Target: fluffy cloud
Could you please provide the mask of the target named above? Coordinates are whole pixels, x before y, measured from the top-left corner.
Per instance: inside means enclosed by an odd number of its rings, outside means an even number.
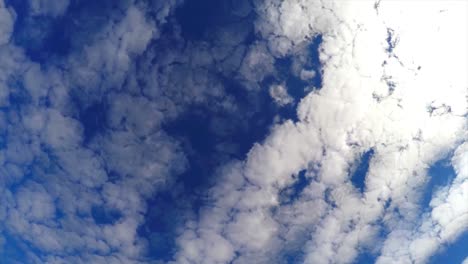
[[[206,40],[184,39],[183,28],[175,22],[168,31],[164,23],[174,21],[173,11],[182,1],[120,2],[91,28],[78,28],[71,38],[73,51],[41,64],[28,59],[28,46],[11,42],[15,13],[0,1],[0,168],[0,252],[7,249],[10,242],[17,243],[27,262],[35,263],[147,263],[150,244],[141,234],[149,207],[159,206],[147,202],[161,190],[181,192],[176,178],[188,167],[188,155],[199,155],[183,141],[169,133],[168,125],[194,106],[201,107],[216,115],[206,127],[220,139],[214,148],[213,183],[200,195],[203,202],[193,215],[189,208],[180,218],[187,221],[177,228],[175,263],[267,263],[291,260],[308,263],[351,263],[363,250],[378,254],[378,262],[424,262],[443,244],[449,243],[466,230],[467,218],[466,127],[466,39],[453,29],[466,15],[466,4],[459,1],[425,3],[381,1],[242,1],[228,14],[232,21],[223,28],[213,28]],[[263,92],[280,106],[293,103],[287,80],[289,74],[308,85],[319,75],[322,83],[301,100],[297,110],[298,122],[287,120],[271,127],[267,137],[253,146],[244,160],[234,160],[229,154],[240,147],[229,138],[229,131],[238,126],[246,130],[256,129],[244,120],[257,118]],[[457,175],[451,184],[434,194],[427,212],[420,208],[421,195],[428,180],[428,166],[453,152],[452,163]],[[31,16],[57,19],[69,11],[69,2],[29,1]],[[373,151],[363,186],[354,186],[350,175],[363,155]],[[318,36],[322,40],[318,49],[321,68],[314,68],[309,49]],[[278,65],[287,60],[292,64],[287,73],[280,73]],[[255,28],[251,27],[252,11],[256,12]],[[252,44],[245,41],[253,35],[259,36]],[[416,13],[422,16],[417,20],[412,16]]]
[[[14,14],[10,9],[6,8],[4,2],[3,4],[3,0],[0,4],[0,45],[3,45],[9,42],[11,35],[13,31],[14,18],[15,18]]]
[[[451,185],[439,190],[432,198],[430,205],[430,213],[424,215],[419,225],[412,230],[393,230],[386,242],[382,250],[382,254],[377,261],[379,263],[408,262],[425,263],[429,257],[433,255],[441,246],[452,242],[465,231],[468,224],[468,207],[465,202],[468,198],[467,170],[466,166],[467,162],[467,142],[457,148],[451,160],[457,174]]]
[[[283,85],[271,85],[269,91],[270,95],[275,101],[278,105],[283,106],[289,104],[293,102],[293,98],[289,95],[287,91]]]
[[[187,158],[179,142],[162,128],[194,105],[206,106],[210,111],[233,117],[233,124],[211,121],[210,129],[219,136],[239,124],[247,128],[246,120],[259,111],[256,104],[260,97],[258,89],[242,102],[236,102],[237,90],[228,95],[223,79],[234,75],[234,82],[244,82],[246,87],[239,85],[235,89],[258,87],[263,78],[274,71],[272,58],[261,71],[263,76],[253,76],[250,71],[263,63],[255,53],[263,44],[246,47],[245,40],[253,29],[248,23],[252,9],[247,1],[232,14],[243,19],[228,26],[228,30],[217,29],[211,41],[186,41],[181,35],[177,23],[173,31],[163,32],[165,22],[174,20],[173,11],[182,1],[155,1],[148,3],[129,1],[120,2],[106,10],[101,10],[101,6],[81,6],[77,11],[74,2],[29,1],[27,11],[19,12],[26,23],[16,25],[30,39],[32,44],[19,38],[11,41],[15,14],[12,7],[7,8],[1,3],[1,22],[0,125],[1,138],[0,151],[0,185],[5,194],[0,207],[2,247],[0,251],[8,261],[16,261],[15,255],[11,256],[9,244],[18,244],[25,261],[33,263],[144,263],[148,254],[148,242],[139,232],[145,223],[147,208],[158,205],[146,203],[161,190],[178,189],[177,177],[187,168]],[[70,42],[70,51],[65,54],[51,50],[51,59],[41,60],[34,56],[37,46],[46,45],[50,32],[45,30],[39,35],[27,34],[38,31],[34,22],[52,25],[58,21],[69,23],[62,26],[74,34],[63,37]],[[217,250],[208,252],[212,258],[222,261],[225,254],[234,254],[230,243],[222,243],[221,236],[208,232],[205,236],[217,246]],[[240,148],[232,142],[222,141],[216,147],[218,152],[228,157],[229,149]],[[236,114],[243,105],[254,106],[253,112]],[[81,14],[91,7],[85,23]],[[240,218],[239,221],[251,221],[254,228],[258,221]],[[236,72],[243,66],[245,73]],[[166,41],[177,43],[174,47]]]
[[[105,129],[109,126],[106,137],[96,132],[91,139],[85,138],[85,132],[90,129],[80,118],[85,110],[111,86],[119,89],[132,67],[134,58],[145,51],[150,40],[156,36],[155,22],[146,19],[144,12],[130,2],[125,12],[93,35],[88,36],[89,44],[59,62],[53,61],[47,64],[40,64],[30,61],[21,48],[9,42],[14,17],[9,10],[5,9],[2,2],[1,17],[4,21],[1,33],[2,73],[0,79],[2,95],[2,128],[1,165],[1,182],[2,194],[1,216],[2,247],[1,252],[6,261],[25,261],[29,263],[133,263],[142,262],[147,250],[147,242],[136,233],[143,220],[146,207],[145,200],[168,182],[168,176],[182,172],[185,166],[185,158],[175,141],[158,129],[162,113],[145,98],[134,99],[127,94],[111,94],[113,105],[103,119],[97,121],[110,124],[99,124]],[[30,6],[31,15],[57,17],[65,12],[68,2],[60,6],[49,1],[31,1]],[[10,255],[8,243],[16,243],[23,252],[23,259],[15,259],[15,255]],[[122,102],[140,106],[139,110],[122,107]],[[146,114],[146,116],[137,115],[135,111]],[[168,4],[166,13],[173,7]]]
[[[214,231],[232,244],[238,254],[234,257],[229,253],[224,257],[233,263],[266,262],[280,259],[290,252],[302,252],[304,263],[351,263],[362,250],[379,252],[379,232],[390,230],[388,238],[383,242],[382,255],[378,261],[410,261],[423,262],[445,241],[432,234],[424,219],[420,219],[421,210],[419,203],[426,182],[428,166],[447,154],[464,139],[466,127],[466,80],[463,73],[467,70],[465,56],[458,54],[466,43],[457,41],[459,32],[451,30],[457,18],[463,18],[464,2],[435,2],[426,7],[416,2],[406,3],[383,1],[378,5],[370,1],[348,2],[344,3],[308,1],[292,1],[286,2],[266,1],[256,7],[260,15],[256,29],[267,38],[273,56],[281,56],[301,49],[296,48],[320,33],[324,39],[320,47],[320,58],[323,65],[323,86],[303,99],[298,109],[299,123],[286,122],[274,128],[266,141],[253,147],[245,162],[227,166],[218,183],[210,192],[213,203],[201,211],[201,220],[194,229]],[[446,191],[433,196],[431,217],[444,226],[440,232],[450,241],[466,229],[466,221],[459,217],[467,207],[460,202],[464,200],[464,185],[455,181]],[[363,194],[350,181],[349,172],[359,155],[371,148],[375,153],[370,161]],[[278,195],[286,188],[294,185],[295,174],[304,169],[308,170],[307,177],[309,183],[290,204],[282,204]],[[186,237],[186,232],[194,232],[192,223],[179,239],[181,245],[202,237]],[[191,258],[194,263],[211,262],[204,254]],[[456,42],[457,48],[442,48],[449,38]],[[426,56],[432,50],[441,50],[436,59]],[[185,247],[181,248],[175,259],[185,259]],[[412,24],[414,12],[421,13],[421,19]],[[452,71],[442,67],[442,61],[454,66]],[[418,227],[413,223],[420,223],[422,231],[411,231]],[[459,162],[454,159],[456,171]],[[434,33],[441,37],[434,40]],[[405,253],[407,247],[412,253]],[[295,244],[299,240],[305,244]]]

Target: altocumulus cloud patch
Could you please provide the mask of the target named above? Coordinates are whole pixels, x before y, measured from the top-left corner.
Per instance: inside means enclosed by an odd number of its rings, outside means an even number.
[[[107,1],[0,0],[0,263],[418,263],[467,262],[466,241],[468,226],[467,63],[467,3],[463,1],[392,1],[388,0],[324,1],[231,0]]]

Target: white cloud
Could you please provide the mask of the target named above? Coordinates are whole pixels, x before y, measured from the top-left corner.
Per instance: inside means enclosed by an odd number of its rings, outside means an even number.
[[[288,93],[284,85],[271,85],[269,91],[270,95],[280,107],[286,105],[291,104],[294,100]]]
[[[15,18],[14,12],[13,12],[9,9],[6,8],[4,2],[2,1],[4,0],[0,1],[0,46],[4,45],[10,41],[11,35],[13,31],[13,29]]]
[[[133,63],[131,60],[144,51],[153,37],[157,37],[158,33],[158,29],[153,21],[145,19],[145,12],[130,4],[121,18],[107,23],[99,34],[91,37],[93,41],[89,44],[85,45],[82,51],[74,53],[69,57],[67,62],[70,68],[71,74],[71,81],[86,93],[87,96],[94,95],[94,100],[104,91],[111,88],[120,90],[128,72],[130,71]]]
[[[169,50],[159,50],[167,44],[158,43],[161,26],[181,1],[159,1],[148,4],[129,2],[121,3],[122,10],[111,10],[107,21],[100,21],[101,26],[71,36],[73,50],[67,55],[39,64],[30,61],[22,48],[9,41],[14,16],[1,16],[8,19],[2,26],[1,37],[5,40],[0,45],[0,106],[5,108],[0,122],[5,132],[7,145],[0,152],[0,170],[2,191],[18,184],[22,192],[4,195],[0,209],[1,231],[25,243],[26,259],[32,263],[145,263],[149,243],[136,232],[144,224],[147,207],[146,201],[162,188],[172,186],[175,177],[186,169],[186,158],[176,140],[162,131],[160,126],[164,121],[172,120],[192,104],[206,104],[213,109],[234,113],[238,107],[232,96],[226,95],[218,74],[231,74],[243,64],[246,48],[243,42],[249,33],[244,21],[230,25],[228,30],[218,30],[214,45],[198,42],[180,45],[186,41],[174,33],[178,47],[169,46]],[[86,127],[78,120],[88,107],[100,103],[110,106],[97,125],[102,128],[83,146]],[[214,232],[205,232],[206,240],[212,241],[206,246],[213,249],[205,252],[213,260],[222,262],[226,255],[234,254],[232,245]],[[61,16],[67,11],[68,2],[33,1],[31,5],[31,16]],[[117,212],[109,219],[99,219],[94,210]],[[272,61],[261,71],[265,75],[273,70]],[[240,17],[248,13],[248,5],[237,12]],[[19,97],[18,102],[9,102],[10,93]],[[253,86],[263,78],[251,75]],[[252,63],[263,64],[252,52]],[[16,198],[21,202],[21,210],[17,209]],[[40,251],[40,256],[36,256],[32,249]]]
[[[239,70],[243,78],[245,78],[247,82],[246,85],[248,89],[258,89],[258,83],[264,79],[266,75],[274,71],[273,66],[274,60],[267,49],[263,43],[259,43],[251,46],[244,58],[241,66]]]
[[[240,109],[226,93],[216,74],[239,71],[237,78],[251,91],[258,90],[265,77],[274,73],[275,58],[291,55],[294,59],[292,73],[304,80],[312,79],[315,73],[307,66],[307,44],[317,35],[322,35],[320,58],[323,68],[323,87],[303,98],[298,109],[299,122],[286,121],[273,127],[265,141],[254,145],[245,161],[235,161],[220,168],[216,174],[217,183],[207,191],[208,203],[199,211],[199,217],[181,227],[177,243],[179,250],[174,257],[175,263],[267,263],[281,258],[288,252],[300,252],[306,263],[351,263],[362,249],[381,251],[380,261],[423,261],[437,250],[440,244],[452,242],[467,226],[466,142],[456,150],[452,160],[457,176],[452,185],[438,192],[431,201],[431,213],[420,219],[419,197],[426,182],[428,166],[448,153],[465,138],[466,122],[466,36],[453,29],[466,14],[464,2],[435,2],[421,8],[420,4],[382,1],[376,11],[372,1],[273,1],[256,2],[256,30],[264,39],[248,47],[242,42],[249,33],[243,23],[235,24],[224,32],[216,32],[216,44],[189,42],[161,51],[148,45],[159,37],[159,27],[179,2],[155,2],[156,16],[148,16],[143,5],[129,5],[88,39],[84,48],[63,59],[64,65],[43,67],[30,62],[19,48],[9,43],[14,17],[10,11],[0,10],[0,59],[0,106],[9,106],[9,93],[21,91],[10,80],[22,80],[31,103],[2,113],[0,125],[8,134],[6,147],[0,150],[0,186],[6,190],[0,199],[1,231],[24,240],[45,253],[47,257],[30,256],[32,263],[141,263],[148,244],[137,232],[148,206],[145,201],[185,169],[186,159],[177,141],[159,129],[162,123],[174,118],[188,106],[197,103],[232,113]],[[84,128],[77,119],[79,108],[71,102],[70,94],[77,96],[84,109],[91,104],[105,100],[111,106],[106,116],[106,131],[95,136],[88,146],[82,146]],[[348,173],[361,154],[371,148],[375,151],[366,178],[364,192],[360,193],[350,181]],[[49,1],[34,1],[34,13],[58,16],[65,12],[68,1],[56,5]],[[308,185],[296,198],[283,198],[296,182],[300,170],[304,170]],[[292,102],[285,86],[274,86],[269,92],[280,105]],[[93,214],[93,207],[116,211],[120,215],[102,224]],[[380,249],[377,236],[383,226],[393,230]],[[391,53],[387,52],[388,27],[399,40]],[[240,18],[249,13],[250,4],[246,1],[235,12]],[[16,183],[21,185],[15,194],[7,189]],[[47,108],[42,104],[46,97],[51,101]],[[180,34],[174,33],[173,39],[182,41]],[[135,63],[135,58],[143,53],[145,57]],[[389,88],[389,80],[397,86]]]
[[[25,220],[36,222],[37,221],[49,220],[55,216],[55,208],[53,200],[51,196],[46,192],[42,186],[36,184],[32,184],[32,185],[25,188],[21,189],[15,194],[16,198],[17,209],[19,213],[25,216]]]
[[[239,256],[230,259],[233,263],[258,262],[280,258],[285,248],[304,252],[304,263],[351,263],[362,250],[379,251],[378,234],[383,229],[394,230],[383,243],[381,261],[403,262],[410,259],[421,263],[436,250],[443,241],[451,241],[466,228],[465,220],[456,216],[463,211],[464,187],[453,185],[439,206],[434,206],[432,216],[445,227],[439,234],[448,240],[435,239],[429,230],[413,232],[416,223],[421,222],[419,201],[427,179],[427,167],[447,154],[463,140],[466,127],[466,48],[466,30],[453,32],[453,28],[466,14],[466,3],[435,1],[427,6],[416,1],[409,3],[382,1],[377,11],[372,1],[323,2],[311,1],[266,1],[256,7],[260,16],[256,28],[267,40],[274,56],[284,56],[319,33],[324,37],[319,51],[323,70],[323,86],[303,99],[298,109],[300,122],[294,124],[289,122],[276,126],[264,142],[253,147],[244,163],[227,166],[221,173],[218,184],[209,192],[214,203],[201,210],[201,221],[195,225],[195,230],[210,228],[233,244]],[[371,148],[375,151],[366,177],[364,193],[360,193],[350,182],[348,171],[359,155]],[[311,182],[292,205],[279,204],[278,193],[295,182],[291,176],[308,167]],[[401,39],[391,53],[387,52],[388,27]],[[451,111],[428,112],[428,106],[435,102],[437,106],[450,106]],[[306,240],[305,246],[289,247],[298,239]],[[289,209],[293,207],[298,208],[314,207],[314,212]],[[236,229],[240,217],[248,228]],[[182,247],[175,258],[182,259],[186,252]],[[295,213],[294,217],[280,219],[286,212]],[[192,262],[201,262],[205,255],[199,255]],[[307,197],[312,190],[318,191],[315,197]],[[184,245],[186,237],[180,236],[179,243]],[[443,43],[457,43],[454,49]],[[252,230],[260,236],[251,239]],[[439,51],[434,57],[428,56],[435,50]],[[419,14],[417,21],[413,18],[415,13]],[[305,230],[307,234],[301,234],[297,230]]]
[[[99,97],[100,78],[105,75],[111,79],[105,85],[122,84],[128,71],[132,70],[133,58],[145,51],[156,31],[154,22],[147,19],[144,12],[129,3],[128,10],[120,17],[111,22],[89,39],[88,46],[63,59],[59,68],[54,60],[42,65],[31,63],[21,48],[9,43],[8,21],[10,12],[4,8],[1,2],[0,17],[6,19],[2,25],[0,51],[1,55],[0,92],[2,135],[7,145],[0,147],[0,169],[2,194],[0,212],[2,239],[10,243],[8,236],[16,239],[25,252],[24,260],[33,263],[142,263],[147,250],[147,241],[139,236],[137,230],[143,222],[146,209],[146,199],[168,182],[168,175],[178,174],[185,169],[185,158],[175,141],[158,129],[162,118],[158,108],[145,98],[121,97],[115,96],[115,107],[109,109],[109,117],[127,120],[123,127],[110,122],[113,129],[105,139],[98,136],[87,146],[83,146],[84,127],[77,118],[79,109],[70,96],[77,96],[84,109]],[[57,4],[45,1],[36,1],[31,5],[33,15],[45,15],[58,16],[64,13],[68,2]],[[93,212],[94,208],[115,211],[117,216],[102,220]],[[134,109],[119,107],[118,102],[127,99],[128,103],[139,107]],[[18,97],[17,102],[8,102],[11,95]],[[113,169],[119,174],[110,176]],[[13,194],[9,189],[15,185]]]
[[[312,70],[310,70],[302,69],[300,72],[300,78],[305,81],[308,80],[309,80],[315,77],[316,76],[316,72]]]

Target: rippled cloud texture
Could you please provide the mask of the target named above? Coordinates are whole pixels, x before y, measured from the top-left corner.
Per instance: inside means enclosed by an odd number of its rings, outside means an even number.
[[[207,263],[466,263],[468,259],[468,79],[468,1],[323,0],[116,0],[27,0],[0,0],[0,263]]]

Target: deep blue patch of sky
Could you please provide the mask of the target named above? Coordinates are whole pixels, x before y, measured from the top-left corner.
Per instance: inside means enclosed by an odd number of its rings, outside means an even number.
[[[55,53],[59,54],[64,53],[68,50],[69,43],[66,32],[63,31],[63,27],[64,23],[53,18],[40,16],[31,16],[30,13],[29,2],[25,1],[7,0],[5,5],[13,7],[17,15],[14,27],[13,38],[14,43],[19,46],[24,48],[26,54],[31,60],[35,61],[44,62],[51,53]]]
[[[81,123],[84,130],[83,133],[83,143],[86,145],[97,135],[104,132],[106,128],[107,116],[108,107],[105,101],[97,102],[87,107],[84,107],[78,103],[80,101],[75,99],[75,102],[79,111],[78,115],[78,119]]]
[[[94,206],[91,211],[91,214],[95,222],[102,225],[115,224],[122,216],[121,212],[117,210],[111,209],[106,208],[101,206]]]
[[[43,253],[39,250],[31,245],[28,241],[22,240],[19,238],[11,235],[8,231],[4,231],[2,234],[6,241],[3,246],[2,250],[0,250],[0,263],[6,263],[4,264],[13,263],[28,263],[29,257],[31,254],[35,254],[37,256],[43,256]]]
[[[2,235],[8,243],[4,243],[2,250],[0,250],[0,259],[2,262],[15,261],[22,262],[26,263],[27,259],[26,254],[29,249],[25,248],[25,247],[22,242],[23,241],[19,241],[14,237],[13,237],[6,232],[5,231],[1,233]]]
[[[321,88],[322,86],[322,65],[319,58],[320,48],[321,43],[322,45],[323,38],[322,40],[322,35],[316,35],[312,40],[308,47],[309,53],[310,64],[309,65],[310,69],[312,69],[316,71],[316,76],[312,79],[310,84],[317,88]]]
[[[146,222],[138,230],[138,234],[148,239],[150,248],[148,258],[168,261],[172,258],[176,248],[175,239],[177,233],[177,229],[185,223],[183,222],[187,219],[185,213],[197,208],[200,208],[201,202],[201,197],[193,196],[190,197],[183,193],[184,189],[177,189],[175,190],[169,190],[158,193],[159,194],[148,201],[149,207],[145,216]]]
[[[288,264],[294,264],[303,263],[304,259],[304,254],[299,250],[300,251],[295,251],[288,253],[284,256],[284,262]]]
[[[225,23],[231,13],[227,8],[229,1],[221,0],[189,0],[176,10],[176,18],[180,25],[181,25],[183,37],[186,39],[198,40],[203,39],[206,33],[213,29],[217,26]]]
[[[450,162],[451,162],[452,155],[449,155],[440,160],[435,163],[429,168],[428,173],[429,180],[424,190],[421,205],[424,210],[430,210],[429,205],[433,195],[437,190],[445,186],[450,185],[456,174]]]
[[[353,263],[356,264],[371,264],[375,263],[375,262],[377,258],[376,254],[373,254],[366,250],[362,252],[361,252],[357,257]]]
[[[290,204],[294,202],[294,201],[298,199],[302,192],[310,183],[312,179],[307,177],[306,176],[306,172],[305,170],[298,173],[300,174],[292,176],[294,178],[295,182],[290,186],[284,189],[280,192],[280,203],[283,204]]]
[[[369,166],[369,164],[371,160],[374,153],[374,149],[370,149],[362,154],[357,166],[351,176],[351,181],[356,188],[362,193],[364,191],[365,187],[365,181]]]
[[[430,258],[429,262],[430,264],[449,263],[462,263],[464,259],[468,257],[468,232],[465,231],[460,237],[453,242],[448,244],[443,247],[440,251]]]

